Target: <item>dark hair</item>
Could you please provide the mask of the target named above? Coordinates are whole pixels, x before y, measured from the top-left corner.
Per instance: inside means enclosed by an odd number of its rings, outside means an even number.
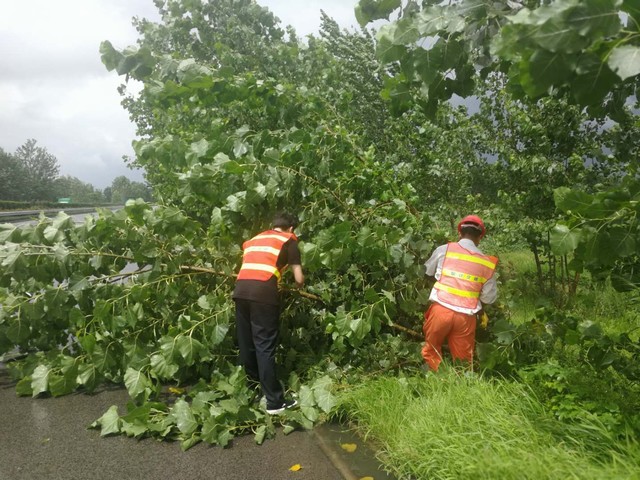
[[[290,227],[296,228],[299,222],[297,216],[286,212],[280,212],[275,215],[273,222],[273,228],[281,228],[286,229]]]
[[[461,227],[460,232],[462,236],[466,236],[474,238],[480,238],[482,235],[482,230],[480,226],[476,226],[466,225]]]

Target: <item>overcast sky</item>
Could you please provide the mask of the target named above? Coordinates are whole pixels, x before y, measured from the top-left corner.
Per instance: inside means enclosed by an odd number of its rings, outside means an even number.
[[[135,129],[122,106],[116,89],[123,80],[114,72],[107,72],[100,59],[99,46],[102,40],[110,40],[117,49],[134,44],[137,37],[130,19],[135,16],[158,20],[153,0],[0,0],[0,56],[2,63],[0,74],[0,148],[12,153],[29,138],[33,138],[58,159],[62,175],[74,176],[101,189],[110,185],[115,176],[124,175],[133,180],[143,181],[142,172],[129,170],[122,159],[122,155],[133,156],[131,142],[135,136]],[[357,25],[353,11],[357,0],[257,0],[260,4],[268,7],[285,24],[293,25],[300,37],[318,31],[321,8],[345,28]]]

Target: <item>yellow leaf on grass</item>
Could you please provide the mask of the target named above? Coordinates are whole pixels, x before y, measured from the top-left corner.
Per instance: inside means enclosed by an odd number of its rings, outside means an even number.
[[[341,444],[341,448],[350,453],[352,453],[357,449],[357,445],[352,443],[344,443],[346,444]]]
[[[374,480],[374,477],[368,476],[364,476],[366,477],[361,477],[360,480]]]
[[[185,391],[185,389],[181,388],[173,387],[169,387],[169,389],[168,389],[170,393],[178,395],[183,394]]]
[[[296,464],[289,468],[290,471],[296,472],[302,469],[302,466],[300,464]]]

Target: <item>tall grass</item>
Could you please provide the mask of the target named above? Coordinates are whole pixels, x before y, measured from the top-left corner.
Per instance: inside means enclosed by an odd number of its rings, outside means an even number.
[[[640,453],[636,445],[619,444],[607,434],[607,430],[595,421],[572,427],[553,420],[525,386],[504,381],[490,381],[477,377],[468,377],[449,369],[436,375],[400,377],[380,377],[368,380],[342,394],[339,410],[356,422],[363,434],[373,439],[380,445],[384,463],[401,479],[563,479],[640,479]]]
[[[572,306],[573,310],[582,317],[600,324],[608,332],[633,332],[632,337],[637,338],[640,331],[640,301],[639,292],[619,292],[614,289],[608,280],[594,285],[590,279],[586,278],[578,292]]]
[[[599,323],[609,332],[619,332],[640,329],[640,318],[638,314],[640,299],[637,292],[620,293],[614,289],[609,281],[594,281],[589,272],[584,272],[581,276],[576,293],[572,295],[565,292],[558,291],[557,295],[562,297],[562,309],[572,312],[585,319]],[[499,276],[500,284],[500,301],[507,305],[511,322],[518,324],[526,322],[534,318],[537,307],[554,305],[554,298],[541,294],[537,282],[537,274],[535,260],[532,253],[527,250],[519,250],[500,253]]]

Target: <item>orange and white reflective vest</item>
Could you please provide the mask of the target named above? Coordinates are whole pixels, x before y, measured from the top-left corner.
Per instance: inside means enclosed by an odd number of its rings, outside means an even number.
[[[468,251],[457,243],[449,243],[442,266],[441,276],[434,286],[438,299],[447,304],[458,307],[472,309],[477,307],[481,291],[484,285],[493,275],[498,263],[498,258]]]
[[[259,234],[243,243],[243,262],[237,277],[238,280],[253,280],[268,281],[274,274],[279,281],[281,277],[281,272],[277,267],[277,259],[285,243],[291,239],[297,240],[296,234],[273,230],[269,230]]]

